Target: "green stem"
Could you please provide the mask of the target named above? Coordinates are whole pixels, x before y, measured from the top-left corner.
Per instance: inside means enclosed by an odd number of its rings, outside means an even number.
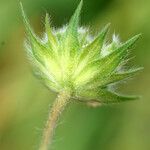
[[[70,92],[66,91],[61,91],[63,92],[60,92],[53,105],[49,114],[49,116],[44,130],[43,135],[42,141],[40,146],[39,150],[48,150],[49,146],[52,142],[52,140],[55,128],[56,128],[56,125],[60,115],[69,101],[70,97]]]

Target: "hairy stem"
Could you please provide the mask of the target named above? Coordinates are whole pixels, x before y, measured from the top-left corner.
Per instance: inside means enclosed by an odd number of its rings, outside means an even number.
[[[70,92],[65,91],[61,91],[63,92],[60,92],[53,105],[49,114],[48,119],[46,123],[45,129],[44,129],[42,141],[40,146],[39,150],[48,150],[49,146],[52,142],[52,140],[55,128],[56,128],[56,125],[60,115],[64,109],[70,98]]]

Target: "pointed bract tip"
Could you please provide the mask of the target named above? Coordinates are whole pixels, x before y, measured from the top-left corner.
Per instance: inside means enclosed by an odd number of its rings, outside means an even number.
[[[131,100],[138,100],[142,98],[142,96],[138,95],[133,95],[132,97],[131,95]]]
[[[70,35],[73,35],[71,36],[72,38],[73,43],[76,43],[76,45],[80,45],[78,43],[78,32],[79,20],[82,7],[83,3],[83,0],[81,0],[74,13],[69,22],[68,26],[66,30],[66,37],[64,38],[65,40],[69,38],[70,41]]]
[[[83,5],[83,0],[80,0],[79,6],[82,7]]]
[[[46,11],[45,19],[45,23],[49,23],[50,22],[49,15]]]
[[[49,19],[49,14],[46,12],[45,18],[48,19]]]
[[[23,2],[19,1],[19,4],[21,8],[23,7],[22,3]]]
[[[78,27],[80,13],[82,8],[83,2],[83,0],[81,0],[74,13],[69,22],[69,25],[67,26],[71,26],[76,28],[77,31],[77,25]]]
[[[136,42],[142,35],[141,33],[139,34],[138,34],[132,37],[131,39]]]
[[[108,30],[110,27],[111,23],[107,23],[104,27],[105,30]]]
[[[140,96],[137,96],[138,101],[140,98],[141,100],[143,96],[139,95]]]
[[[20,1],[19,3],[22,15],[24,14],[24,11],[22,2]]]
[[[23,19],[27,18],[26,17],[23,6],[22,2],[20,1],[19,3],[21,12]]]
[[[108,25],[107,23],[101,31],[100,34],[104,35],[104,37],[107,33],[110,27],[110,23],[108,23]]]
[[[25,25],[29,26],[29,24],[25,13],[24,10],[22,2],[20,2],[20,6],[21,12],[23,19],[23,23],[24,21]]]
[[[103,28],[98,34],[97,40],[98,39],[102,41],[100,42],[104,42],[106,36],[108,32],[110,27],[110,23],[109,23],[107,24],[103,27]]]
[[[22,7],[22,2],[20,0],[19,3],[20,7]]]
[[[125,97],[124,101],[129,101],[132,100],[130,101],[135,100],[139,100],[140,98],[140,96],[135,96],[137,95],[133,96],[135,95],[131,96],[129,96]]]
[[[79,14],[80,14],[83,4],[83,0],[81,0],[77,7],[76,12],[75,10],[75,14],[77,12]]]
[[[132,44],[130,46],[134,45],[137,40],[141,37],[141,34],[138,34],[134,36],[130,39],[127,41],[131,41],[128,43]]]
[[[76,9],[75,14],[78,13],[78,16],[80,14],[83,4],[83,0],[81,0]]]
[[[135,70],[137,71],[141,71],[145,68],[143,67],[139,67]]]
[[[139,38],[140,38],[141,34],[138,34],[134,36],[121,45],[120,48],[125,49],[123,50],[127,49],[132,48],[132,47]]]
[[[125,95],[120,97],[124,98],[123,99],[123,101],[136,100],[140,99],[141,97],[139,95],[135,95],[129,96],[130,95]]]

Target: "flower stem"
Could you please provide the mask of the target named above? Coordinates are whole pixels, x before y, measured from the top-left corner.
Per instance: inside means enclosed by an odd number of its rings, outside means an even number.
[[[52,140],[55,128],[56,128],[56,125],[60,115],[69,101],[70,97],[70,92],[66,91],[61,91],[63,92],[60,92],[53,105],[49,114],[48,119],[46,123],[45,129],[44,129],[42,141],[40,146],[39,150],[48,150],[49,146],[52,142]]]

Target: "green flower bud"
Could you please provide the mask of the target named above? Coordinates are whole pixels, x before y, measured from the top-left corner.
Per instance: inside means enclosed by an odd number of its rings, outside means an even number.
[[[92,37],[89,33],[89,30],[84,28],[79,27],[79,18],[81,10],[82,5],[82,1],[81,1],[74,14],[67,25],[60,29],[55,29],[50,26],[48,13],[46,14],[45,23],[45,29],[44,38],[42,39],[36,36],[32,29],[24,12],[23,7],[21,7],[22,13],[23,18],[27,33],[27,38],[26,49],[33,66],[35,73],[44,83],[48,88],[56,92],[59,92],[65,89],[70,91],[72,98],[85,102],[93,104],[114,103],[128,100],[132,100],[137,98],[137,96],[126,96],[116,93],[111,86],[134,75],[143,68],[130,69],[123,71],[123,67],[122,63],[127,61],[128,50],[132,47],[139,37],[141,35],[137,35],[122,44],[114,34],[111,44],[106,43],[106,35],[109,28],[109,24],[104,27],[100,33],[96,37]]]

